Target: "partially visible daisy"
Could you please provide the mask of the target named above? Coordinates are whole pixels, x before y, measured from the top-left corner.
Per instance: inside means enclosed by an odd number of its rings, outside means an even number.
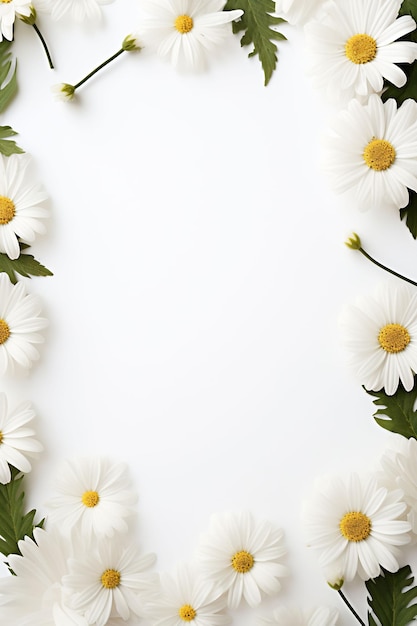
[[[35,414],[31,407],[30,403],[26,402],[21,404],[12,411],[8,411],[7,397],[4,393],[0,393],[0,483],[4,484],[10,482],[11,476],[10,465],[21,471],[26,473],[31,471],[31,466],[28,456],[32,456],[42,451],[43,447],[38,441],[33,438],[35,431],[28,427],[28,423],[32,421],[35,416]]]
[[[383,388],[388,395],[393,395],[401,382],[407,392],[414,388],[414,375],[417,371],[417,292],[409,289],[405,284],[387,281],[379,285],[374,294],[358,298],[356,305],[347,306],[342,314],[340,322],[343,335],[343,341],[351,356],[350,361],[361,383],[369,390],[379,391]]]
[[[205,52],[211,47],[220,43],[231,30],[229,23],[239,18],[244,12],[240,10],[223,11],[225,0],[142,0],[141,5],[150,17],[143,22],[145,45],[148,40],[150,44],[156,46],[159,55],[163,57],[168,56],[174,66],[179,66],[200,69],[204,64]]]
[[[328,175],[330,186],[338,193],[349,192],[361,210],[388,208],[401,209],[409,203],[409,188],[417,192],[417,103],[409,98],[398,109],[395,100],[389,99],[384,104],[377,94],[369,97],[368,104],[362,105],[356,100],[351,101],[347,109],[339,113],[328,133],[323,139],[324,149],[324,170]]]
[[[280,578],[287,574],[287,569],[281,562],[286,552],[283,541],[283,531],[266,521],[256,523],[249,513],[228,513],[212,517],[209,531],[202,539],[198,554],[200,568],[207,579],[216,585],[219,591],[227,595],[227,603],[230,608],[236,608],[244,598],[250,606],[255,607],[261,602],[263,592],[269,595],[277,593],[281,587]]]
[[[304,517],[308,545],[319,552],[319,563],[323,568],[329,583],[342,585],[344,581],[351,581],[357,575],[364,580],[377,577],[382,567],[391,572],[396,572],[399,568],[398,558],[400,554],[399,547],[409,543],[410,524],[403,519],[406,507],[401,490],[390,491],[378,485],[374,477],[360,479],[356,474],[352,474],[345,480],[335,477],[325,483],[318,485],[306,506]]]
[[[25,368],[29,368],[34,360],[39,359],[39,354],[33,344],[40,343],[45,339],[37,332],[47,326],[47,320],[38,316],[41,308],[37,296],[26,294],[24,285],[20,282],[14,285],[3,271],[0,275],[0,375],[4,374],[8,369],[13,371],[15,362]]]
[[[114,0],[35,0],[34,4],[36,9],[51,14],[52,19],[59,20],[69,18],[77,22],[81,22],[85,20],[100,20],[102,16],[101,11],[101,6],[112,3]]]
[[[55,482],[55,490],[59,493],[48,502],[51,509],[50,519],[54,522],[59,523],[63,531],[68,533],[75,528],[80,528],[83,534],[112,537],[115,531],[127,532],[126,518],[134,512],[133,506],[137,500],[137,495],[131,488],[126,465],[122,463],[112,463],[109,459],[101,458],[78,458],[66,462],[58,473]]]
[[[276,0],[276,13],[281,17],[285,18],[290,24],[303,25],[313,18],[326,2],[326,0],[308,0],[308,3],[304,0]]]
[[[1,0],[0,5],[0,42],[4,38],[10,41],[13,41],[13,27],[16,17],[23,16],[27,17],[31,15],[31,0]]]
[[[92,549],[88,550],[84,557],[69,559],[69,574],[63,578],[63,584],[70,597],[70,606],[79,613],[84,616],[88,623],[97,626],[104,626],[110,618],[119,617],[123,620],[127,620],[133,615],[138,616],[142,614],[143,608],[143,597],[155,584],[155,575],[143,572],[156,561],[153,554],[141,555],[135,546],[122,543],[120,537],[116,535],[111,541],[103,541],[93,542]]]
[[[272,618],[261,618],[257,621],[259,626],[335,626],[338,619],[338,610],[332,609],[325,607],[319,607],[307,610],[297,609],[296,608],[290,609],[286,607],[280,607],[274,611]]]
[[[213,585],[204,580],[189,566],[179,565],[175,577],[167,574],[162,574],[160,579],[159,592],[148,606],[147,615],[154,626],[184,626],[184,622],[189,622],[197,626],[221,626],[231,623],[230,617],[224,613],[225,600],[217,594],[213,594]]]
[[[309,57],[312,62],[312,76],[317,86],[327,88],[329,94],[345,101],[357,96],[365,96],[382,91],[384,78],[398,87],[405,86],[406,74],[397,64],[413,62],[417,56],[417,43],[398,40],[415,29],[417,25],[410,15],[398,16],[402,0],[334,0],[328,7],[326,18],[306,24],[306,39]]]
[[[20,252],[18,238],[30,244],[35,238],[36,234],[45,232],[45,227],[40,220],[48,216],[48,211],[39,205],[47,198],[46,193],[41,190],[38,185],[28,182],[27,170],[30,160],[29,154],[13,154],[8,157],[0,155],[0,252],[6,253],[11,259],[19,258]],[[0,1],[0,10],[2,5]]]

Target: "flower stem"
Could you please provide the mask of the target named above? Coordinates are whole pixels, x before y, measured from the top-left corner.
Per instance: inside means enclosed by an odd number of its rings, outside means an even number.
[[[54,67],[50,53],[48,47],[44,38],[36,23],[33,23],[33,27],[41,42],[48,60],[49,66],[52,70]]]
[[[356,249],[363,255],[369,260],[377,266],[381,268],[391,274],[405,281],[414,286],[417,286],[417,282],[414,281],[400,274],[384,265],[376,260],[372,257],[361,247],[360,247]]]
[[[347,599],[343,592],[339,588],[338,593],[343,601],[357,620],[361,626],[366,626],[364,622],[361,619],[353,607]]]
[[[88,74],[81,80],[78,83],[74,85],[74,91],[77,89],[86,82],[98,72],[114,60],[119,56],[125,51],[124,48],[122,48],[119,50],[114,54],[102,63]]]

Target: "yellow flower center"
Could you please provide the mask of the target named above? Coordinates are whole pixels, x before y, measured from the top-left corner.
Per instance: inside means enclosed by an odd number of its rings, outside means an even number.
[[[2,444],[4,436],[2,432],[0,430],[0,444]]]
[[[0,345],[4,344],[9,338],[11,333],[10,330],[9,326],[6,321],[0,318]]]
[[[101,582],[103,587],[107,589],[113,589],[119,586],[121,579],[121,574],[116,570],[112,569],[108,569],[104,571],[101,577]]]
[[[87,507],[92,508],[96,506],[99,502],[99,494],[95,491],[87,491],[85,492],[84,492],[81,499],[82,499],[82,503]]]
[[[181,607],[180,608],[178,612],[179,617],[184,621],[189,622],[193,621],[197,614],[195,610],[191,605],[187,604],[186,604]]]
[[[13,219],[15,215],[15,205],[11,199],[7,197],[0,195],[0,225],[4,225],[9,223]],[[6,0],[1,0],[2,3]]]
[[[2,3],[9,3],[13,0],[0,0]]]
[[[376,171],[382,171],[386,170],[394,163],[396,156],[396,152],[391,143],[383,139],[379,139],[373,138],[366,146],[363,153],[363,159],[368,167]]]
[[[371,520],[364,514],[360,512],[349,512],[344,515],[340,522],[339,526],[341,533],[348,541],[355,542],[359,542],[368,538],[371,532]]]
[[[245,573],[249,572],[252,568],[254,564],[254,559],[252,555],[246,551],[242,550],[234,554],[231,561],[232,566],[236,572],[241,573]]]
[[[193,28],[194,22],[193,24],[193,20],[190,16],[186,15],[181,15],[176,18],[174,25],[178,32],[182,34],[186,34],[190,32]]]
[[[380,346],[387,352],[392,354],[404,351],[411,339],[408,330],[403,326],[399,324],[387,324],[379,331],[378,339]]]
[[[364,64],[370,62],[375,58],[377,51],[377,44],[375,39],[369,35],[365,34],[355,34],[346,41],[345,48],[345,54],[349,60],[356,64]]]

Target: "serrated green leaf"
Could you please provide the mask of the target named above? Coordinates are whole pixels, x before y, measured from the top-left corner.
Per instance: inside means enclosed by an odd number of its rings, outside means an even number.
[[[417,17],[417,0],[403,0],[399,13],[400,16],[405,15],[411,15],[416,21]]]
[[[240,9],[244,11],[243,16],[239,20],[232,23],[234,33],[245,31],[241,39],[241,47],[253,44],[253,49],[248,56],[258,55],[261,62],[265,78],[265,86],[267,85],[276,67],[277,61],[277,47],[273,40],[286,40],[286,37],[281,33],[271,28],[286,21],[281,18],[272,15],[275,10],[275,4],[273,0],[227,0],[224,10],[233,10]]]
[[[13,260],[8,257],[6,253],[0,253],[0,272],[6,272],[10,280],[14,284],[16,284],[18,280],[17,273],[24,277],[41,276],[51,276],[54,274],[34,258],[33,255],[21,253],[17,259]],[[21,251],[27,249],[29,246],[20,242]]]
[[[417,597],[417,587],[413,586],[414,578],[412,574],[410,566],[406,565],[395,573],[391,573],[383,569],[381,575],[374,579],[366,581],[366,587],[369,593],[368,604],[372,612],[368,612],[369,626],[406,626],[417,618],[417,604],[414,603]]]
[[[9,50],[11,42],[4,40],[0,44],[0,113],[4,111],[14,96],[17,90],[17,77],[16,73],[17,67],[17,63],[13,61],[12,55]]]
[[[25,152],[18,146],[17,146],[16,142],[8,139],[10,137],[17,135],[17,132],[13,130],[10,126],[0,126],[0,153],[6,156],[10,156],[12,154],[21,153]]]
[[[408,438],[417,438],[417,413],[414,409],[415,402],[417,397],[417,386],[415,377],[415,387],[408,393],[400,383],[395,394],[391,396],[387,395],[384,390],[376,392],[365,390],[370,395],[377,399],[372,401],[375,405],[383,407],[377,410],[374,414],[375,421],[382,427],[390,431],[404,436]]]

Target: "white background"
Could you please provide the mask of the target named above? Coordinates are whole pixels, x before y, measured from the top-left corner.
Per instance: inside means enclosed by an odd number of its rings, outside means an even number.
[[[56,68],[51,72],[32,28],[18,23],[14,51],[19,60],[19,93],[2,120],[19,132],[18,143],[33,156],[34,170],[50,197],[51,216],[47,236],[36,240],[31,252],[54,272],[54,277],[27,280],[28,291],[39,294],[50,323],[39,361],[28,374],[3,378],[0,389],[7,391],[11,405],[31,399],[37,411],[36,430],[46,449],[27,480],[28,505],[46,514],[45,501],[54,494],[51,483],[62,459],[97,453],[128,462],[139,497],[137,528],[142,550],[156,552],[158,570],[173,569],[177,561],[190,559],[212,513],[228,510],[250,510],[256,519],[267,518],[285,530],[290,574],[280,594],[255,611],[243,606],[234,616],[239,626],[253,626],[256,614],[266,614],[279,604],[307,606],[323,604],[340,608],[340,626],[355,623],[324,579],[315,554],[306,548],[300,518],[302,502],[310,494],[316,475],[371,470],[394,437],[374,424],[372,402],[346,364],[337,324],[342,308],[386,277],[343,243],[353,230],[359,233],[367,250],[399,271],[417,278],[417,244],[395,214],[359,213],[353,204],[330,193],[319,169],[320,137],[332,112],[306,78],[303,33],[287,24],[282,29],[290,40],[279,44],[279,68],[265,89],[260,63],[232,36],[210,59],[206,73],[181,75],[149,50],[124,55],[80,90],[76,103],[56,102],[49,87],[61,81],[74,83],[119,48],[124,37],[139,27],[137,4],[131,0],[118,0],[104,9],[103,23],[78,26],[41,16],[38,23],[50,46]],[[354,584],[344,589],[366,619],[364,585]]]

